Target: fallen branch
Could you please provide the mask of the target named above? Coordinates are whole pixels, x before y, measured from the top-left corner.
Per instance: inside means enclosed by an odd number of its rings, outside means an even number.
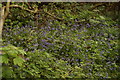
[[[40,12],[38,11],[41,11],[36,8],[35,10],[31,10],[23,7],[24,6],[15,5],[11,5],[8,7],[13,7],[22,9],[23,10],[27,11],[31,13],[35,13],[33,14]],[[63,19],[56,16],[46,11],[44,11],[45,13],[58,20],[62,21]],[[6,6],[5,5],[5,7],[6,7]]]
[[[95,9],[96,8],[106,4],[107,3],[97,3],[99,4],[95,4],[92,8],[89,9],[90,11]]]
[[[63,21],[65,19],[61,18],[60,18],[46,11],[43,11],[52,17],[60,21]]]
[[[10,1],[12,0],[8,0],[7,4],[6,5],[6,10],[4,16],[4,20],[5,20],[9,13]]]
[[[37,7],[35,10],[31,10],[23,7],[24,6],[15,5],[11,5],[8,7],[12,7],[19,8],[26,11],[33,13],[37,13],[38,11]]]

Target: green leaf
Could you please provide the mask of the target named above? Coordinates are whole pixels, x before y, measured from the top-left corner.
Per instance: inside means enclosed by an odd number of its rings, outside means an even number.
[[[20,55],[21,53],[23,55],[27,53],[23,50],[19,49],[19,48],[12,45],[8,45],[7,49],[11,48],[9,49],[11,50],[7,52],[11,53],[18,54],[18,51]]]
[[[50,54],[46,52],[43,53],[48,57],[50,57]]]
[[[66,28],[65,25],[60,26],[63,28]]]
[[[24,71],[30,73],[28,74],[34,75],[32,72],[32,71],[25,69],[23,69]]]
[[[4,66],[2,68],[2,72],[3,72],[2,76],[6,78],[12,78],[13,74],[13,72],[12,67]]]
[[[102,16],[98,16],[100,17],[100,19],[104,20],[106,19]]]
[[[23,50],[18,50],[20,53],[21,54],[23,55],[27,53]]]
[[[20,57],[17,57],[13,59],[14,65],[17,65],[22,66],[22,63],[26,61],[24,59]]]
[[[0,2],[0,7],[1,9],[2,5]]]
[[[90,19],[90,22],[93,23],[99,23],[101,22],[93,19]]]
[[[18,51],[14,50],[10,50],[12,51],[7,51],[8,55],[13,57],[17,57]]]
[[[17,57],[17,54],[15,53],[10,53],[9,56],[16,57]]]
[[[48,68],[48,70],[52,70],[52,68]]]
[[[6,63],[6,65],[9,61],[8,56],[7,55],[3,55],[2,58],[2,63]]]
[[[11,2],[13,4],[16,2]]]
[[[2,49],[3,51],[7,51],[11,49],[7,46],[8,47],[5,47],[1,48],[0,51]]]

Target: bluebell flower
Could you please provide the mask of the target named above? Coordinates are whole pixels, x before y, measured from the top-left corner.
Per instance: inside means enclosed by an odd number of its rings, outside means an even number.
[[[45,42],[46,45],[52,45],[52,43]]]
[[[66,56],[69,56],[67,53]]]
[[[28,51],[28,48],[26,48],[25,51]]]
[[[66,59],[62,57],[61,59],[64,60]]]
[[[91,27],[92,26],[88,23],[86,24],[87,28]]]
[[[79,61],[79,59],[76,59],[76,61]]]
[[[73,53],[77,55],[79,53]]]
[[[13,66],[14,68],[18,68],[20,66],[14,65]]]
[[[40,44],[37,43],[35,44],[34,45],[34,46],[38,46]]]

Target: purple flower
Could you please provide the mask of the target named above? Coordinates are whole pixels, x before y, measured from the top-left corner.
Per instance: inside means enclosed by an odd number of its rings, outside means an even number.
[[[69,56],[67,53],[66,56]]]
[[[64,60],[66,59],[62,57],[62,60]]]
[[[47,40],[43,39],[40,41],[44,42]]]
[[[73,53],[77,55],[79,53]]]
[[[79,61],[79,59],[76,59],[76,61]]]
[[[27,49],[24,50],[27,51],[28,51],[28,47]]]
[[[42,47],[47,48],[47,46],[43,45],[42,46]]]
[[[49,29],[52,27],[48,26]]]
[[[52,28],[52,30],[55,30],[55,28]]]
[[[87,28],[91,27],[92,26],[88,23],[86,24]]]
[[[53,45],[51,43],[45,42],[46,45]]]
[[[82,24],[79,25],[82,26]]]
[[[62,47],[58,47],[61,49],[62,49]]]
[[[18,66],[17,65],[13,65],[13,67],[18,68]]]
[[[64,44],[66,43],[62,41],[62,44]]]
[[[74,61],[74,58],[72,58],[71,61]]]
[[[29,58],[25,58],[26,61],[31,59],[29,59]]]

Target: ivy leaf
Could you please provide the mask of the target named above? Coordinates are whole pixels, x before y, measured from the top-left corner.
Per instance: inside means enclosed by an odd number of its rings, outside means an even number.
[[[22,66],[22,63],[26,61],[24,59],[20,57],[17,57],[13,59],[14,65],[17,65]]]

